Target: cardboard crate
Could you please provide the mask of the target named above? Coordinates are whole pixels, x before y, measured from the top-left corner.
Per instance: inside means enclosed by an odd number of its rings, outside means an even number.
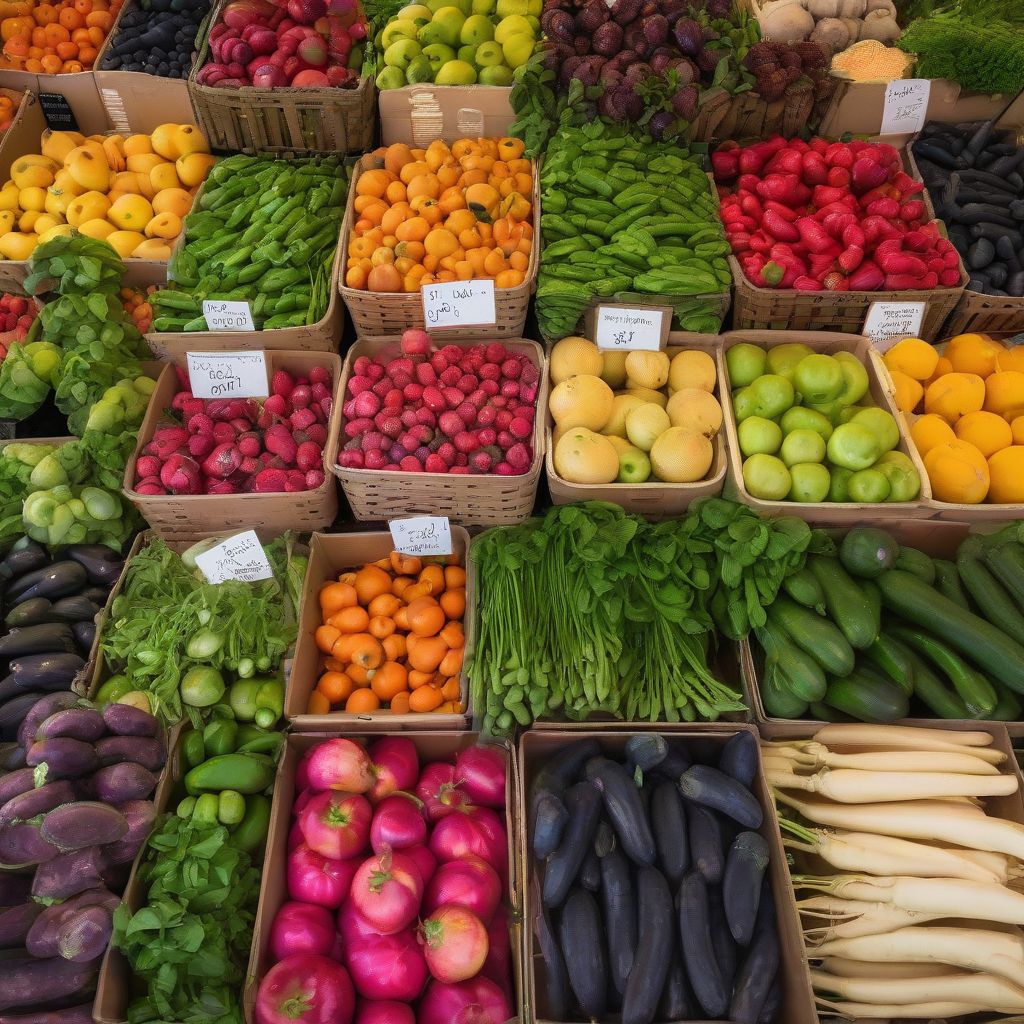
[[[367,714],[354,714],[340,710],[321,715],[307,714],[306,704],[319,676],[321,653],[314,642],[314,634],[322,619],[317,595],[324,584],[336,579],[340,573],[389,556],[394,547],[390,531],[360,533],[317,533],[313,535],[299,616],[295,656],[288,675],[283,714],[291,727],[304,733],[325,732],[356,728],[365,731],[419,729],[433,730],[446,729],[459,730],[468,728],[469,694],[466,672],[462,670],[462,701],[466,711],[460,714],[418,713],[395,714],[386,708]],[[452,525],[451,530],[454,553],[461,556],[461,562],[466,571],[466,611],[463,622],[467,637],[472,617],[476,572],[468,556],[470,541],[468,533],[461,527]]]
[[[243,1007],[247,1024],[253,1021],[256,996],[260,981],[272,965],[269,949],[270,928],[277,911],[287,899],[285,868],[292,807],[295,796],[295,774],[298,761],[307,750],[330,737],[324,734],[314,735],[293,733],[288,736],[284,752],[278,767],[252,948],[243,995]],[[518,1024],[526,1019],[522,983],[520,915],[522,905],[521,880],[518,876],[516,859],[519,848],[516,838],[518,804],[516,790],[518,775],[514,747],[500,744],[507,757],[506,798],[505,822],[507,831],[510,872],[508,891],[513,999],[517,1013],[508,1024]],[[458,752],[475,745],[481,740],[477,733],[418,732],[401,734],[415,743],[421,764],[434,760],[448,759]],[[369,742],[391,734],[385,732],[361,736],[358,731],[345,730],[346,738]]]
[[[432,141],[440,139],[450,144],[462,137],[506,137],[515,118],[510,101],[511,87],[479,85],[459,86],[442,86],[427,83],[380,91],[378,97],[381,128],[381,146],[408,141],[415,147],[426,148]]]
[[[768,872],[775,901],[780,948],[780,976],[782,984],[782,1000],[777,1020],[786,1024],[818,1024],[808,973],[808,964],[773,803],[760,764],[753,789],[764,811],[764,821],[759,831],[769,844],[771,856]],[[523,873],[524,986],[528,1007],[527,1021],[537,1024],[558,1024],[549,1015],[544,996],[544,970],[542,957],[536,947],[533,924],[539,909],[534,860],[530,847],[528,797],[530,787],[544,763],[568,743],[582,739],[582,733],[552,730],[525,732],[519,740],[519,804],[518,808],[519,852]],[[662,727],[659,731],[674,740],[698,739],[722,746],[736,733],[746,731],[756,736],[754,726],[720,724],[699,728],[688,726]],[[590,731],[585,736],[598,740],[604,754],[620,754],[633,731]],[[713,1024],[707,1021],[693,1021],[688,1024]]]

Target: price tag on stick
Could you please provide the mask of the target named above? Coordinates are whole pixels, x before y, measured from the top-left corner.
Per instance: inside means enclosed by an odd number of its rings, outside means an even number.
[[[264,397],[269,395],[268,378],[265,354],[262,350],[230,352],[190,352],[186,354],[191,390],[196,397],[205,398]]]
[[[930,94],[931,80],[909,80],[903,79],[889,82],[886,88],[880,134],[884,136],[893,135],[917,134],[925,124]]]
[[[412,555],[449,555],[453,551],[449,519],[446,517],[421,516],[388,521],[396,552]]]
[[[496,322],[496,314],[494,282],[490,280],[469,280],[467,281],[441,282],[423,286],[421,290],[425,324],[427,331],[445,328],[476,327],[493,327]]]
[[[596,312],[594,331],[595,342],[600,350],[633,351],[657,351],[663,348],[666,342],[672,314],[671,308],[613,306],[599,305]]]
[[[903,337],[918,337],[927,305],[923,300],[916,302],[875,302],[870,305],[865,321],[863,332],[872,342],[879,351],[885,352]]]
[[[273,571],[255,531],[250,530],[231,537],[197,555],[195,560],[197,565],[211,583],[218,584],[230,579],[251,582],[273,578]]]
[[[249,303],[244,301],[204,300],[202,304],[203,312],[209,331],[234,332],[251,332],[256,331]]]

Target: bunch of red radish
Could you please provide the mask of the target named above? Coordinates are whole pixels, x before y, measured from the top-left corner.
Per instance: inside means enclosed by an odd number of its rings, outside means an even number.
[[[271,395],[262,401],[250,398],[203,399],[192,395],[186,370],[177,370],[181,389],[174,397],[171,408],[180,416],[181,424],[159,426],[136,460],[134,491],[146,495],[180,495],[296,492],[314,490],[325,482],[324,451],[332,402],[332,375],[326,367],[317,366],[298,378],[284,370],[276,370],[271,381]]]
[[[721,217],[732,249],[748,278],[755,286],[803,291],[885,291],[928,290],[959,285],[962,266],[954,246],[940,234],[921,197],[924,185],[906,174],[898,151],[888,144],[854,141],[847,143],[814,138],[808,142],[776,136],[744,148],[725,143],[711,157],[721,196]]]
[[[532,440],[541,373],[526,355],[509,350],[499,342],[462,347],[451,343],[436,350],[425,330],[411,329],[402,334],[400,355],[388,356],[361,356],[356,359],[347,386],[343,411],[345,440],[337,462],[345,468],[428,473],[522,475],[530,469],[534,455]]]
[[[260,984],[256,1004],[256,1024],[281,1024],[298,1019],[293,1009],[301,1004],[303,1024],[448,1024],[463,1020],[481,1024],[502,1024],[515,1014],[511,988],[509,922],[502,898],[508,886],[508,838],[504,822],[506,761],[500,749],[478,746],[466,748],[451,761],[434,761],[421,767],[414,742],[404,737],[382,737],[366,747],[346,738],[333,738],[311,748],[298,764],[287,870],[288,900],[278,909],[269,934],[269,953],[275,962]]]
[[[38,306],[29,298],[4,293],[0,298],[0,361],[6,357],[9,344],[16,341],[21,342],[26,339],[29,331],[38,314]]]

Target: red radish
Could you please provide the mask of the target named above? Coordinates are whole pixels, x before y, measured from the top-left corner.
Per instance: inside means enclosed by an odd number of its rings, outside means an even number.
[[[402,849],[402,854],[414,862],[425,885],[431,880],[437,868],[438,863],[436,858],[426,845],[417,845]]]
[[[461,813],[449,815],[436,823],[430,839],[430,849],[441,862],[458,860],[470,854],[480,857],[494,868],[503,880],[507,878],[508,864],[507,836],[504,825],[492,809],[481,807],[473,807]]]
[[[316,793],[299,815],[299,823],[308,846],[327,857],[343,859],[355,856],[365,848],[368,839],[371,811],[368,801],[359,794],[347,795],[332,791]]]
[[[427,965],[413,929],[406,928],[396,933],[371,937],[357,937],[347,944],[346,959],[356,989],[360,996],[367,999],[383,999],[410,1002],[419,996],[428,977]]]
[[[296,953],[316,954],[326,956],[330,955],[335,939],[334,920],[332,914],[324,907],[309,903],[293,901],[282,904],[274,917],[270,934],[270,952],[276,961]]]
[[[256,997],[255,1024],[351,1024],[355,1005],[355,996],[350,976],[343,966],[324,956],[299,953],[290,956],[274,965],[262,980]]]
[[[442,982],[451,983],[468,980],[476,975],[484,964],[488,950],[488,938],[487,931],[480,919],[471,911],[462,906],[452,904],[440,908],[424,921],[421,927],[421,933],[427,965],[433,977]]]
[[[434,762],[425,766],[416,787],[416,795],[423,802],[425,815],[429,822],[435,823],[457,810],[469,805],[470,799],[463,788],[457,770],[453,765],[442,762]]]
[[[380,854],[387,849],[401,849],[421,844],[426,841],[427,833],[426,824],[418,801],[414,796],[398,793],[383,799],[375,808],[370,830],[370,844],[374,852]]]
[[[352,880],[360,862],[357,858],[341,859],[329,858],[311,848],[300,839],[301,844],[290,853],[287,866],[288,892],[292,898],[334,909],[340,906],[348,896]]]
[[[352,793],[367,793],[373,786],[375,781],[372,764],[366,750],[359,744],[343,737],[334,737],[314,747],[309,757],[307,768],[310,788],[317,790],[331,789]]]
[[[419,1005],[417,1024],[505,1024],[514,1014],[511,1004],[493,982],[485,978],[479,977],[472,980],[453,984],[432,981]]]
[[[415,862],[401,853],[388,851],[366,859],[357,871],[352,883],[350,898],[364,919],[384,934],[392,934],[408,926],[417,915],[422,897],[423,881]]]
[[[462,906],[474,912],[485,925],[489,923],[501,901],[501,881],[493,868],[478,856],[466,855],[461,859],[445,862],[440,865],[425,888],[422,911],[429,914],[444,906],[453,904]]]
[[[506,759],[504,753],[497,748],[477,745],[466,749],[456,755],[456,773],[463,788],[472,803],[498,808],[504,808],[506,800]]]
[[[357,1006],[354,1024],[416,1024],[415,1015],[411,1007],[404,1003],[392,1000],[360,1000]]]

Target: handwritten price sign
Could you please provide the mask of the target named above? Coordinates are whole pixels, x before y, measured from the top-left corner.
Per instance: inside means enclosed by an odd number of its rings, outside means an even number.
[[[663,345],[667,334],[665,314],[663,310],[608,306],[600,305],[597,312],[595,339],[598,348],[604,350],[635,351],[658,351]]]
[[[251,582],[273,578],[273,572],[256,532],[251,530],[232,537],[196,556],[196,564],[211,583],[218,584],[230,579]]]
[[[922,128],[926,120],[931,84],[930,80],[895,80],[888,83],[885,96],[881,129],[881,135],[892,135],[915,134]]]
[[[895,343],[905,337],[916,337],[919,333],[927,306],[927,302],[919,302],[873,302],[869,308],[863,331],[879,351],[885,352]]]
[[[495,326],[496,316],[494,282],[490,280],[471,280],[469,281],[445,282],[423,286],[421,290],[426,330],[458,327]]]
[[[186,355],[192,393],[198,398],[263,397],[269,394],[267,369],[264,351],[239,351],[235,352],[190,352]]]
[[[203,300],[203,313],[210,331],[250,332],[256,331],[249,302],[237,301]]]
[[[390,520],[389,525],[396,552],[418,556],[429,555],[448,555],[453,552],[449,518],[445,517],[420,516],[403,519]]]

